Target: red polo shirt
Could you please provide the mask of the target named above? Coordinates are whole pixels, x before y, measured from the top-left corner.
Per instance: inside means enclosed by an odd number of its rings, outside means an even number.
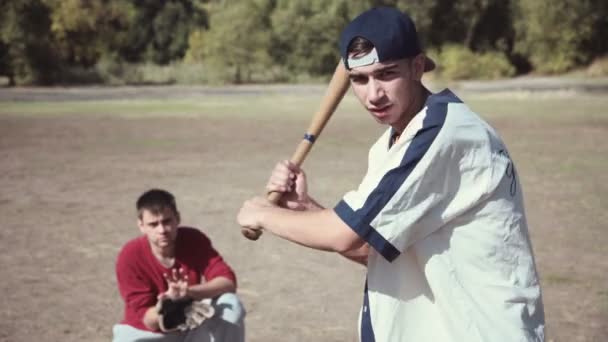
[[[186,271],[190,285],[199,284],[203,278],[207,281],[220,276],[230,279],[236,283],[236,278],[234,272],[224,261],[217,251],[213,248],[210,240],[198,229],[185,227],[180,227],[177,233],[175,262],[173,267],[168,269],[160,263],[153,254],[146,237],[142,236],[131,240],[125,244],[118,256],[116,266],[116,273],[119,291],[125,303],[124,317],[121,323],[130,325],[138,329],[149,330],[143,323],[143,316],[148,308],[155,305],[157,301],[157,296],[167,290],[167,285],[163,275],[173,268],[182,268]]]

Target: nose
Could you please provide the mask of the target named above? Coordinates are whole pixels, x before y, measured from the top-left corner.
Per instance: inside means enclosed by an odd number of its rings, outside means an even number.
[[[160,223],[159,226],[161,233],[165,233],[169,231],[170,225],[166,224]]]
[[[383,89],[380,83],[373,78],[370,78],[368,82],[367,89],[367,97],[368,101],[372,104],[378,103],[383,98],[385,94]]]

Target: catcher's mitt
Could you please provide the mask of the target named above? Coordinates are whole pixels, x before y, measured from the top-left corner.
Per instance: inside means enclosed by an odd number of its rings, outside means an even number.
[[[199,326],[207,319],[212,317],[215,313],[215,311],[209,300],[205,300],[195,301],[189,298],[184,298],[175,300],[168,298],[162,298],[157,305],[159,316],[159,323],[160,329],[164,332],[181,331],[185,331],[193,329]]]

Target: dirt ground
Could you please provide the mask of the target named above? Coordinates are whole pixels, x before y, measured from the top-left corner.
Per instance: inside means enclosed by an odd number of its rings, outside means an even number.
[[[243,200],[260,193],[273,163],[290,155],[307,123],[308,112],[298,116],[257,116],[244,119],[242,115],[178,115],[130,116],[103,112],[104,102],[91,101],[90,113],[75,114],[58,112],[47,115],[22,113],[5,98],[0,104],[0,275],[0,341],[110,341],[112,325],[121,319],[122,309],[114,278],[114,260],[122,244],[139,233],[135,225],[134,200],[146,189],[157,186],[172,191],[177,197],[184,224],[198,227],[210,236],[216,247],[237,272],[240,294],[247,308],[247,341],[356,341],[356,322],[364,283],[365,269],[331,254],[309,250],[266,234],[256,243],[242,238],[234,218]],[[608,189],[608,116],[599,111],[608,105],[597,95],[580,101],[554,98],[561,103],[601,103],[593,107],[560,109],[561,116],[525,115],[508,108],[487,118],[503,136],[516,163],[523,184],[532,237],[543,287],[548,330],[552,341],[608,341],[608,264],[605,254],[608,240],[606,204]],[[367,148],[381,130],[353,104],[337,113],[305,164],[311,184],[311,191],[321,203],[332,207],[344,193],[357,185],[364,172]],[[484,111],[492,106],[491,100],[477,104]],[[229,101],[225,94],[211,94],[216,97]],[[274,94],[278,106],[282,96]]]

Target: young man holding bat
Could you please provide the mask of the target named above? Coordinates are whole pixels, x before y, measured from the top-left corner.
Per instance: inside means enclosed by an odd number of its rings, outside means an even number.
[[[334,208],[325,209],[308,195],[305,173],[290,161],[278,162],[269,180],[266,190],[286,194],[282,205],[278,207],[260,196],[246,201],[236,219],[245,228],[255,230],[264,229],[293,242],[316,249],[337,252],[368,267],[360,319],[360,341],[544,341],[544,313],[539,282],[526,222],[521,188],[514,165],[504,144],[494,130],[448,89],[434,95],[421,84],[422,73],[434,69],[434,63],[422,53],[414,24],[409,16],[391,8],[377,8],[362,13],[346,27],[340,38],[341,56],[348,71],[353,92],[376,121],[389,127],[370,149],[367,173],[356,190],[347,193]]]
[[[244,342],[244,310],[236,294],[236,280],[234,272],[213,247],[210,240],[198,229],[180,226],[180,217],[174,196],[165,190],[151,189],[140,196],[136,203],[138,217],[137,224],[142,235],[126,243],[119,254],[116,264],[116,273],[119,292],[125,304],[123,321],[113,327],[113,342],[155,341],[160,342]]]

